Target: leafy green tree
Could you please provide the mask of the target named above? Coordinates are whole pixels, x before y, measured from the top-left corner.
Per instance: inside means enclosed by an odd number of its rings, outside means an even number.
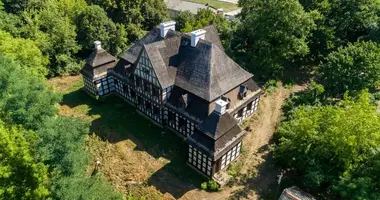
[[[35,76],[27,70],[22,69],[20,66],[11,60],[0,56],[0,118],[5,119],[6,122],[23,125],[25,128],[34,130],[38,128],[47,117],[56,116],[57,112],[56,104],[60,101],[60,96],[47,87],[41,78]]]
[[[23,14],[26,24],[23,29],[24,30],[23,37],[35,40],[43,53],[49,57],[50,64],[49,65],[49,75],[52,76],[67,73],[77,73],[83,65],[81,64],[76,56],[81,47],[76,40],[77,35],[74,20],[72,19],[77,11],[73,13],[67,13],[68,9],[65,8],[74,6],[69,6],[63,3],[64,2],[70,3],[72,0],[59,1],[55,0],[51,0],[46,3],[42,9],[38,10],[32,10],[29,12]]]
[[[149,30],[163,21],[167,18],[167,11],[166,6],[163,0],[86,0],[90,4],[95,4],[101,6],[115,22],[124,24],[127,30],[128,34],[128,40],[133,41],[142,36],[142,30]]]
[[[2,0],[2,1],[7,12],[16,14],[20,14],[27,9],[33,9],[38,8],[42,6],[46,0]]]
[[[89,125],[85,122],[83,120],[70,117],[58,116],[60,117],[47,119],[36,132],[39,139],[36,144],[38,152],[45,164],[49,166],[50,170],[54,170],[55,176],[78,174],[85,173],[88,160],[87,154],[85,151],[85,140],[89,130]]]
[[[25,70],[28,70],[35,74],[43,77],[47,75],[48,71],[47,70],[48,58],[42,55],[42,53],[35,42],[29,39],[18,38],[14,38],[8,33],[0,30],[0,53],[10,58],[12,58],[20,63],[22,67],[26,67]]]
[[[347,90],[353,90],[358,91],[366,88],[371,89],[375,89],[379,86],[380,80],[380,46],[373,42],[357,42],[353,44],[349,44],[346,48],[340,48],[336,51],[329,54],[325,62],[320,67],[320,74],[321,80],[324,85],[327,92],[333,95],[342,95]]]
[[[46,186],[48,181],[47,168],[43,163],[36,161],[32,145],[27,140],[24,136],[30,136],[34,134],[33,132],[27,131],[19,127],[6,127],[4,122],[0,121],[0,196],[1,199],[17,200],[30,199],[42,199],[48,195],[49,193]]]
[[[53,199],[70,200],[74,199],[91,200],[105,200],[103,199],[112,200],[122,200],[123,196],[119,193],[114,191],[114,189],[101,175],[97,175],[92,177],[89,177],[85,175],[78,176],[73,176],[63,177],[55,181],[53,184],[54,191],[52,195]]]
[[[105,49],[116,55],[122,52],[121,51],[126,49],[127,41],[127,35],[124,26],[115,24],[112,20],[107,17],[107,13],[100,7],[96,5],[89,6],[78,16],[77,23],[78,30],[77,33],[77,39],[87,53],[93,49],[93,42],[96,40],[100,40]]]
[[[349,42],[353,43],[361,39],[370,38],[371,33],[375,33],[378,29],[378,25],[380,20],[380,0],[363,0],[359,1],[355,0],[348,0],[344,1],[334,0],[301,0],[300,3],[304,6],[305,10],[310,11],[314,10],[318,11],[321,15],[316,21],[317,27],[313,32],[310,42],[310,46],[312,55],[318,63],[323,57],[341,46],[345,46]]]
[[[348,199],[379,199],[380,197],[380,153],[378,152],[373,158],[369,160],[357,169],[351,174],[344,174],[339,181],[339,182],[333,189],[340,194],[343,198]]]
[[[235,60],[237,60],[244,66],[252,71],[255,71],[256,75],[262,78],[269,78],[273,77],[277,78],[282,77],[284,68],[295,65],[295,59],[306,55],[309,51],[307,43],[307,38],[311,35],[311,31],[315,28],[314,19],[318,14],[314,12],[305,12],[301,4],[296,0],[269,0],[265,1],[257,0],[241,0],[239,6],[243,6],[242,13],[242,22],[235,33],[231,44],[231,48],[234,54]]]
[[[352,192],[351,184],[358,184],[358,181],[369,178],[374,181],[378,180],[378,176],[362,171],[363,166],[372,166],[371,162],[380,147],[380,116],[376,112],[376,106],[371,105],[368,91],[363,91],[354,98],[347,95],[338,105],[318,106],[302,106],[292,111],[291,116],[287,121],[282,122],[275,135],[279,140],[275,150],[275,158],[283,167],[295,170],[302,175],[304,185],[310,188],[319,189],[325,191],[329,186],[341,188],[340,194]],[[378,191],[378,182],[363,188],[369,195],[373,191]],[[343,182],[348,187],[341,187]],[[355,177],[357,180],[351,179],[347,177]],[[365,177],[360,174],[365,173]]]

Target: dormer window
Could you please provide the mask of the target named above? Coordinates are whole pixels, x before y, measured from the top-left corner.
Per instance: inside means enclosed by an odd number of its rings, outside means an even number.
[[[188,95],[187,93],[182,95],[181,96],[179,99],[179,107],[185,109],[188,105],[190,102],[190,95]]]
[[[239,95],[240,99],[244,99],[246,97],[247,93],[247,86],[245,85],[240,85],[239,91]]]

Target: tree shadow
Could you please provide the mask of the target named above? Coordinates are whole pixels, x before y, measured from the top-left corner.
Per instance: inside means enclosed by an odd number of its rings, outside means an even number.
[[[257,168],[257,172],[250,171],[247,177],[242,177],[237,184],[245,187],[233,193],[230,199],[250,198],[254,191],[258,194],[258,199],[277,200],[281,194],[282,190],[295,184],[294,183],[291,178],[290,178],[285,174],[283,177],[280,186],[278,183],[278,177],[281,173],[281,169],[276,166],[274,161],[272,151],[262,156],[264,160]],[[259,148],[257,153],[262,153],[268,150],[268,143]]]
[[[84,105],[88,107],[87,114],[92,119],[90,129],[91,133],[95,133],[104,141],[111,143],[115,143],[126,140],[132,141],[137,146],[133,149],[136,151],[144,151],[156,159],[165,158],[171,161],[153,174],[148,180],[148,184],[154,186],[163,193],[169,193],[176,198],[180,197],[188,191],[198,187],[204,179],[192,169],[186,165],[187,151],[187,146],[184,140],[180,138],[173,133],[167,130],[154,125],[150,120],[137,113],[136,108],[115,95],[111,95],[101,100],[97,100],[91,97],[83,90],[79,89],[63,96],[63,100],[61,104],[73,108]]]

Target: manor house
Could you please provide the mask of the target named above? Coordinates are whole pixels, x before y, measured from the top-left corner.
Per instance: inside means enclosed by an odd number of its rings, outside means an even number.
[[[170,130],[185,139],[188,150],[187,164],[205,176],[212,178],[220,171],[226,169],[232,161],[238,158],[242,144],[242,139],[246,132],[238,124],[257,111],[260,96],[263,92],[252,79],[253,75],[242,68],[229,57],[225,52],[215,26],[211,25],[189,33],[182,33],[175,30],[175,22],[166,22],[153,29],[142,39],[134,44],[117,59],[102,48],[99,41],[95,41],[95,49],[87,60],[85,65],[81,71],[84,80],[85,90],[94,97],[99,97],[114,94],[119,96],[135,107],[139,113],[150,119],[157,125]]]

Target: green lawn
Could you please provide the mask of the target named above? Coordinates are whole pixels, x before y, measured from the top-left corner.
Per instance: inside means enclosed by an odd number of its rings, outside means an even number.
[[[219,1],[215,0],[185,0],[185,1],[197,3],[202,4],[207,4],[207,3],[212,6],[216,8],[221,8],[226,12],[236,10],[240,8],[235,4],[224,2]]]

